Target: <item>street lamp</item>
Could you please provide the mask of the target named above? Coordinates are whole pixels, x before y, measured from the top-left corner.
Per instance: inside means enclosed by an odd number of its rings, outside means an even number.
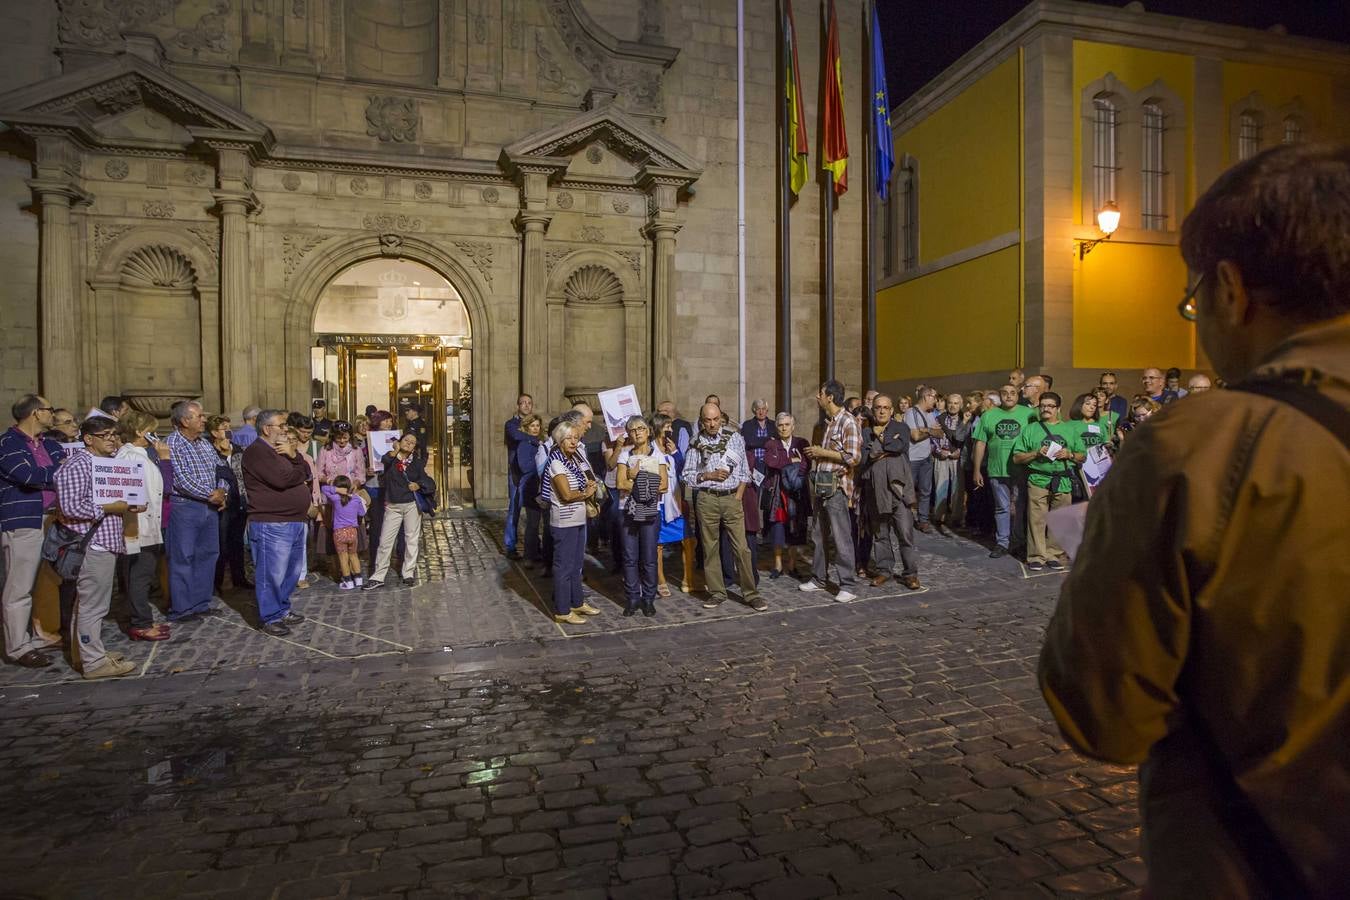
[[[1080,261],[1098,244],[1105,240],[1109,240],[1119,226],[1120,216],[1120,211],[1114,201],[1108,201],[1097,213],[1097,225],[1103,236],[1097,239],[1077,241]]]

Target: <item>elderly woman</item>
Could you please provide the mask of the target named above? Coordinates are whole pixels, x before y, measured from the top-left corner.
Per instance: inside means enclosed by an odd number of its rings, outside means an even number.
[[[807,483],[808,460],[804,452],[810,442],[795,435],[795,419],[790,413],[780,412],[776,418],[777,436],[765,446],[766,479],[761,487],[761,502],[774,551],[774,565],[768,577],[775,579],[784,574],[783,554],[786,547],[788,560],[786,572],[796,573],[798,548],[806,545],[808,532],[807,521],[810,511]]]
[[[220,595],[227,565],[229,570],[232,585],[235,589],[254,588],[245,575],[245,530],[247,518],[247,497],[244,489],[242,467],[242,449],[233,443],[230,433],[230,417],[214,415],[207,418],[206,434],[219,455],[217,470],[218,478],[228,483],[227,499],[219,519],[220,550],[214,574],[215,594]]]
[[[598,615],[600,611],[585,602],[582,581],[585,553],[587,514],[586,501],[596,494],[596,477],[580,446],[582,429],[564,420],[558,424],[551,435],[554,446],[548,457],[542,491],[550,510],[550,530],[553,540],[553,594],[555,622],[573,624],[585,623],[585,616]]]
[[[125,537],[126,554],[117,559],[117,574],[122,596],[130,608],[128,635],[132,640],[161,641],[171,638],[169,622],[155,623],[150,598],[152,594],[163,598],[159,570],[164,554],[163,533],[166,522],[168,504],[164,486],[173,482],[173,469],[168,445],[156,439],[153,445],[149,441],[158,422],[153,416],[132,409],[118,421],[117,432],[122,444],[116,457],[144,463],[147,508],[137,515],[136,535]]]
[[[652,427],[640,416],[631,416],[624,425],[631,445],[624,447],[617,460],[616,478],[622,523],[621,538],[623,546],[624,579],[626,598],[625,617],[631,617],[640,609],[647,618],[656,615],[658,539],[661,528],[661,502],[669,488],[670,470],[666,455],[652,440]]]

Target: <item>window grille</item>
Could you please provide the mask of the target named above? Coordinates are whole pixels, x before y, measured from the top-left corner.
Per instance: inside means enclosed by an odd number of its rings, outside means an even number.
[[[1301,120],[1295,116],[1289,116],[1284,121],[1284,130],[1283,143],[1288,144],[1293,144],[1302,142],[1303,138],[1303,129]]]
[[[1094,99],[1093,146],[1094,210],[1101,210],[1107,203],[1116,201],[1117,177],[1117,146],[1118,112],[1115,102],[1109,97],[1101,96]]]
[[[879,247],[881,258],[882,277],[889,277],[894,274],[895,264],[895,258],[892,221],[896,199],[896,192],[893,185],[885,200],[879,201],[877,214]]]
[[[900,172],[898,198],[899,206],[897,225],[901,258],[901,271],[910,271],[918,267],[918,191],[916,166],[909,165],[901,168]]]
[[[1248,159],[1256,155],[1261,149],[1261,121],[1255,113],[1245,111],[1241,116],[1240,121],[1238,143],[1238,157],[1239,161]]]
[[[1141,223],[1143,228],[1150,230],[1164,230],[1168,227],[1165,201],[1166,175],[1164,149],[1166,118],[1161,107],[1154,103],[1147,103],[1143,108],[1142,124],[1141,207]]]

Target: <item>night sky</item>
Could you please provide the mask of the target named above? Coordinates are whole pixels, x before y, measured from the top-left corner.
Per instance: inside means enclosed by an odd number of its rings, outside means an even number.
[[[892,106],[897,106],[1028,4],[1023,0],[876,0],[885,43],[888,84]],[[1151,12],[1264,29],[1280,22],[1292,34],[1350,43],[1350,0],[1152,0],[1144,0],[1145,9]],[[1081,0],[1118,8],[1126,4],[1109,0]]]

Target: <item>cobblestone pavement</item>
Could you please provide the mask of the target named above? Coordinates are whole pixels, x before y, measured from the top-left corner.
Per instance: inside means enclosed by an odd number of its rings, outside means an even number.
[[[1065,749],[1040,699],[1034,679],[1035,656],[1059,579],[1031,578],[1008,560],[989,561],[976,545],[928,537],[922,544],[926,593],[913,597],[879,589],[846,606],[766,580],[772,610],[757,615],[732,602],[710,613],[677,593],[656,620],[624,619],[608,610],[599,622],[564,634],[530,600],[547,585],[495,556],[492,525],[437,527],[434,540],[481,542],[477,560],[443,561],[446,577],[406,591],[323,600],[328,630],[359,624],[394,650],[316,638],[265,653],[242,621],[203,621],[191,638],[214,648],[172,677],[0,687],[1,895],[50,898],[169,897],[752,897],[772,900],[840,895],[907,898],[1139,895],[1134,773],[1086,761]],[[507,624],[465,623],[474,616]]]

